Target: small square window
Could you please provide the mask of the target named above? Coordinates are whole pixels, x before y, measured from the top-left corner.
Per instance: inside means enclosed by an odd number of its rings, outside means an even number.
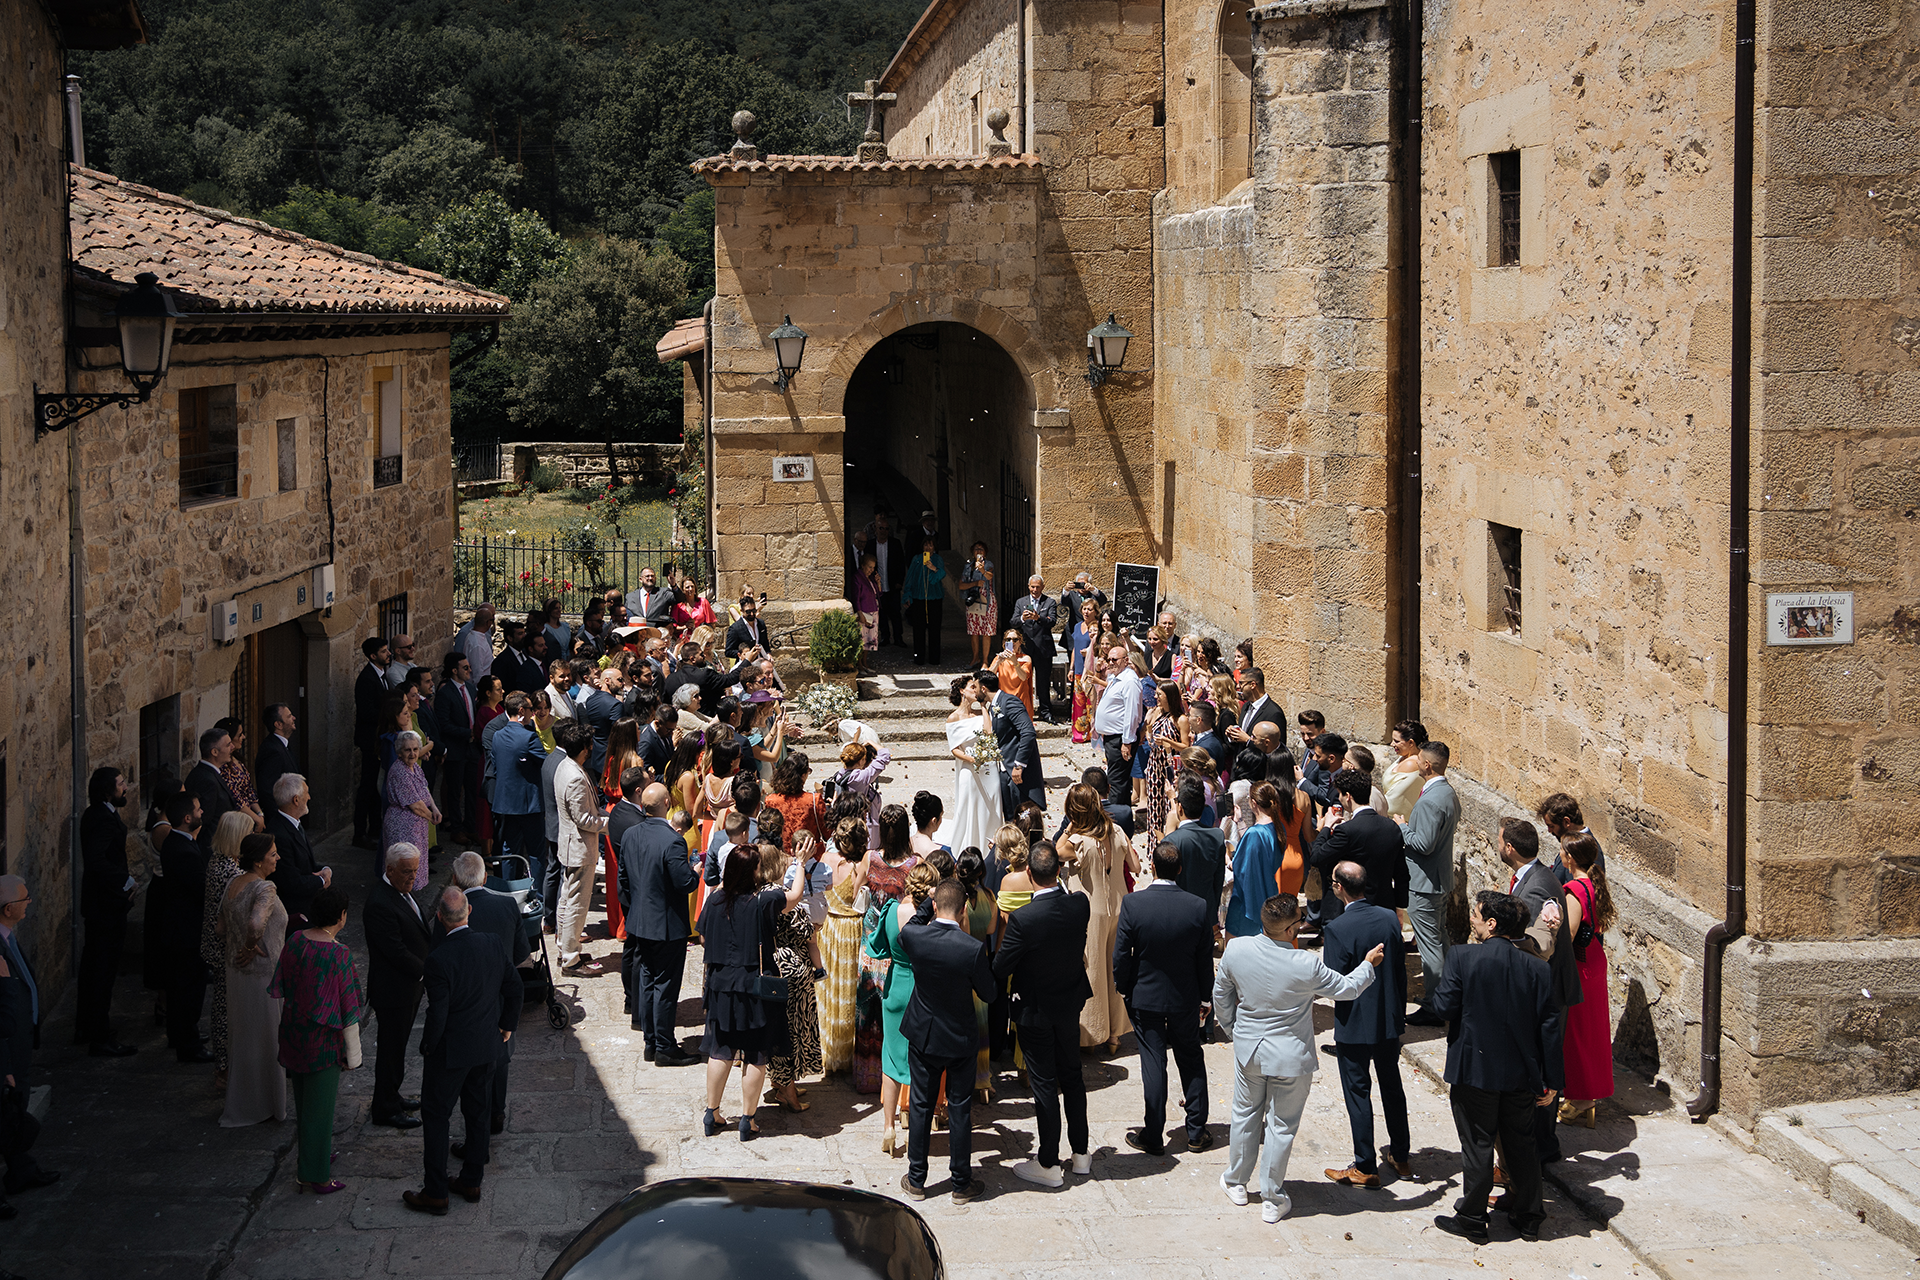
[[[1489,522],[1487,577],[1489,595],[1487,613],[1489,629],[1496,631],[1504,629],[1518,636],[1522,629],[1522,533],[1519,529]]]
[[[1494,267],[1519,266],[1521,255],[1521,155],[1517,150],[1488,155],[1488,206],[1489,218],[1488,241],[1488,265]]]
[[[276,446],[279,490],[284,493],[298,488],[298,468],[296,418],[281,418],[276,422]]]

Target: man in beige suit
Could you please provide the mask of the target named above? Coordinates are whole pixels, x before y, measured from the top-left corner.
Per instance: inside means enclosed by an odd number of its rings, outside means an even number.
[[[1317,1065],[1312,1012],[1314,999],[1351,1000],[1370,986],[1386,952],[1377,944],[1346,976],[1330,971],[1315,952],[1297,950],[1294,940],[1300,924],[1299,900],[1291,894],[1268,897],[1261,910],[1262,934],[1232,938],[1216,969],[1213,1002],[1220,1025],[1233,1036],[1237,1075],[1231,1122],[1228,1165],[1220,1184],[1236,1206],[1248,1203],[1247,1186],[1259,1161],[1264,1222],[1278,1223],[1292,1207],[1283,1185],[1289,1157]]]
[[[593,746],[592,729],[579,720],[568,720],[555,727],[555,744],[564,757],[556,768],[553,780],[557,818],[558,861],[562,871],[556,926],[563,972],[576,976],[599,972],[590,958],[581,955],[585,920],[599,859],[600,835],[608,824],[608,815],[599,808],[596,791],[583,766]]]

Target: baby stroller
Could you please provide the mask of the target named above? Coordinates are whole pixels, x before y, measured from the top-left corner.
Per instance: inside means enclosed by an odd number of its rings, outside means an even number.
[[[537,892],[528,860],[523,855],[504,854],[495,862],[494,873],[486,882],[489,888],[512,896],[518,904],[529,947],[538,957],[538,965],[521,969],[525,1001],[544,1001],[550,1025],[556,1029],[564,1029],[570,1025],[569,1013],[560,1002],[552,976],[550,954],[542,927],[544,904]]]

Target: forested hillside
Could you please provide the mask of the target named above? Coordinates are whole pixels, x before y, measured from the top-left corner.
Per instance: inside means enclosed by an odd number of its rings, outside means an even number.
[[[652,358],[641,329],[696,312],[711,291],[711,196],[686,166],[731,144],[730,116],[744,106],[759,116],[759,144],[774,152],[849,153],[857,137],[840,96],[881,71],[921,9],[921,0],[818,0],[739,7],[694,0],[142,0],[154,38],[145,47],[72,57],[71,70],[83,78],[89,163],[122,176],[375,254],[457,274],[527,303],[499,346],[463,366],[456,387],[456,432],[599,436],[608,430],[531,399],[529,387],[552,382],[528,371],[557,340],[526,329],[542,315],[622,330],[610,348]],[[677,380],[655,366],[606,370],[606,394],[617,397],[635,434],[657,439],[677,431]],[[609,278],[641,292],[625,301],[606,297]]]

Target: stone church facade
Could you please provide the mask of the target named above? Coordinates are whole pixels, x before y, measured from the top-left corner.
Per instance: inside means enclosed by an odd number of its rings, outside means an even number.
[[[1718,1106],[1739,1117],[1798,1099],[1908,1089],[1920,1071],[1920,546],[1920,185],[1915,0],[1756,5],[1750,74],[1739,69],[1741,5],[1412,4],[1353,0],[1106,2],[934,0],[876,88],[894,94],[883,159],[730,155],[696,166],[717,191],[717,282],[704,393],[721,572],[812,611],[843,595],[844,551],[878,469],[907,480],[938,507],[948,546],[985,541],[1005,570],[1031,564],[1055,583],[1123,561],[1159,564],[1169,606],[1204,631],[1254,639],[1275,696],[1371,743],[1405,715],[1449,743],[1467,812],[1459,845],[1464,889],[1496,878],[1487,839],[1499,818],[1570,790],[1605,846],[1623,920],[1609,940],[1618,1057],[1694,1096],[1705,1046],[1722,1060]],[[1111,313],[1136,334],[1122,371],[1091,387],[1084,333]],[[1850,644],[1798,612],[1785,632],[1784,594],[1851,593]],[[802,369],[780,389],[767,335],[787,314],[811,336]],[[775,458],[811,457],[811,480],[776,479]]]

